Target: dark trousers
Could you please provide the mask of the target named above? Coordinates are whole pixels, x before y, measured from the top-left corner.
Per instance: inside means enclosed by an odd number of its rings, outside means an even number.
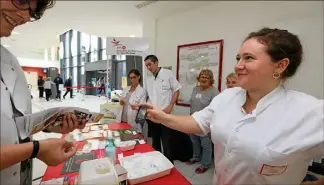
[[[161,140],[162,142],[164,156],[170,160],[173,163],[174,158],[173,158],[171,142],[172,142],[172,138],[174,130],[171,129],[166,127],[161,124],[158,124],[153,122],[149,120],[146,121],[148,122],[150,129],[150,135],[152,138],[152,145],[154,149],[160,152],[162,152],[161,147]]]
[[[63,95],[64,99],[66,95],[70,92],[70,98],[73,98],[73,89],[71,88],[67,88],[65,94]]]
[[[59,84],[56,84],[57,94],[56,98],[61,100],[61,91],[59,89]]]
[[[46,100],[49,101],[49,99],[52,94],[52,93],[51,89],[45,89]]]
[[[44,87],[39,87],[39,98],[43,98],[44,94]]]
[[[105,95],[106,94],[105,91],[105,87],[103,86],[102,88],[102,85],[99,89],[98,95],[102,95],[101,94],[103,90]]]

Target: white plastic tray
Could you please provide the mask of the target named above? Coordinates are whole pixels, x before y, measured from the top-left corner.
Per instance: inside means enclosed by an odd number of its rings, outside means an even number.
[[[134,155],[126,157],[120,159],[120,164],[126,169],[128,173],[127,174],[129,184],[133,185],[145,182],[159,178],[170,174],[171,170],[174,166],[164,155],[157,151],[152,151],[154,152],[143,153],[138,155]]]

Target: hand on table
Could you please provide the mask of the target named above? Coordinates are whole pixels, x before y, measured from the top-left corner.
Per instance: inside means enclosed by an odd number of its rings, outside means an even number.
[[[63,124],[58,126],[52,127],[47,128],[47,129],[49,132],[53,132],[57,133],[66,134],[71,132],[76,129],[82,129],[84,128],[86,124],[86,120],[82,120],[81,124],[79,124],[79,122],[74,114],[68,114],[63,117]]]
[[[58,165],[67,160],[73,156],[74,156],[78,149],[78,145],[74,143],[66,141],[67,140],[61,139],[45,139],[47,140],[42,140],[40,141],[39,152],[37,156],[38,159],[42,161],[49,166],[54,166]]]
[[[139,106],[138,104],[136,109],[139,109],[140,106],[146,106],[147,108],[147,116],[146,118],[156,123],[161,123],[166,120],[168,115],[162,110],[154,107],[153,105],[149,104],[140,104]]]

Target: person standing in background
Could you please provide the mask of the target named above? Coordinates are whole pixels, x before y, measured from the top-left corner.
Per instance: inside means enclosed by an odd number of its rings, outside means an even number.
[[[65,82],[64,87],[65,85],[66,90],[65,95],[64,93],[63,97],[65,100],[65,96],[70,92],[70,97],[72,100],[73,96],[73,92],[72,83],[73,85],[72,80],[72,76],[70,76]]]
[[[155,106],[163,110],[166,114],[170,114],[179,96],[181,86],[173,74],[171,70],[166,69],[159,67],[159,63],[158,58],[154,55],[150,55],[145,58],[145,65],[150,72],[152,72],[153,76],[147,77],[147,92],[149,96],[149,101]],[[187,138],[188,142],[188,145],[192,148],[190,140],[188,135],[182,135],[182,133],[166,127],[161,124],[152,123],[152,121],[146,120],[149,125],[149,134],[152,138],[152,144],[154,149],[161,152],[161,140],[162,142],[164,155],[172,162],[177,158],[181,158],[184,160],[185,161],[190,159],[192,152],[187,152],[183,146],[187,146],[183,141],[180,147],[177,145],[177,141],[181,142],[183,138]],[[183,157],[187,155],[190,157]],[[183,159],[184,158],[189,158],[187,159]]]
[[[105,77],[101,77],[101,79],[96,83],[100,86],[98,94],[99,98],[102,92],[103,89],[105,95],[105,85],[106,81],[105,83]]]
[[[213,71],[206,69],[200,72],[197,78],[199,85],[194,88],[192,92],[191,98],[190,115],[203,109],[208,106],[215,96],[219,93],[217,89],[213,86],[214,82]],[[211,164],[212,160],[212,155],[213,151],[212,142],[210,138],[209,134],[189,134],[193,145],[193,157],[186,164],[193,164],[199,162],[202,164],[198,168],[194,171],[199,174],[206,172],[209,168]]]
[[[59,73],[58,75],[54,80],[55,85],[56,83],[57,94],[56,99],[62,100],[61,99],[61,90],[59,88],[60,84],[63,84],[63,80],[60,75]]]
[[[146,99],[147,95],[145,90],[140,84],[142,78],[140,73],[137,69],[133,69],[129,71],[128,76],[131,82],[131,86],[123,89],[120,99],[120,103],[123,107],[123,108],[120,113],[121,113],[121,121],[129,123],[138,133],[143,133],[143,130],[142,125],[139,124],[135,122],[136,117],[138,110],[135,110],[135,105],[146,102]],[[147,133],[144,133],[144,137],[146,137]]]
[[[47,78],[44,84],[45,92],[46,100],[49,101],[50,97],[52,94],[52,90],[51,85],[54,83],[51,81],[51,77],[47,77]]]
[[[44,84],[45,80],[44,82],[42,75],[41,77],[40,75],[37,83],[39,91],[39,98],[43,98],[44,92]]]
[[[226,84],[227,88],[230,88],[237,87],[237,75],[234,73],[229,73],[231,74],[227,75],[226,80]]]

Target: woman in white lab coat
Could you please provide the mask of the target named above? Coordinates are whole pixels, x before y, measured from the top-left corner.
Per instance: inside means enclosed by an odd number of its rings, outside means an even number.
[[[123,108],[120,113],[121,115],[121,121],[129,123],[137,132],[142,133],[143,133],[144,137],[146,137],[147,133],[146,124],[144,124],[143,129],[141,125],[136,123],[135,120],[138,111],[135,108],[137,107],[133,105],[135,105],[146,102],[146,100],[147,94],[145,90],[140,84],[141,80],[141,76],[140,72],[136,69],[133,69],[129,71],[128,76],[131,82],[131,86],[123,89],[120,100],[120,104],[124,107]]]
[[[225,90],[213,99],[209,106],[204,109],[189,116],[179,116],[167,114],[151,105],[148,111],[148,119],[174,129],[187,133],[210,133],[214,144],[215,160],[215,171],[213,184],[221,185],[226,184],[300,184],[305,176],[309,162],[313,158],[322,156],[324,152],[324,128],[323,101],[309,95],[299,92],[286,89],[283,85],[284,81],[294,75],[302,61],[303,55],[303,49],[299,37],[285,30],[265,28],[258,31],[250,33],[242,45],[236,57],[237,61],[235,68],[239,87],[231,88]]]
[[[47,165],[51,166],[55,166],[63,162],[74,155],[77,150],[77,145],[62,139],[49,139],[38,141],[32,141],[28,134],[31,128],[39,123],[32,122],[28,126],[24,118],[25,114],[31,114],[31,97],[26,79],[17,59],[9,50],[1,46],[1,99],[1,132],[0,136],[1,145],[0,154],[1,184],[6,185],[12,184],[19,185],[32,184],[32,159],[37,158],[42,161]],[[51,0],[32,0],[26,1],[16,0],[12,1],[4,0],[0,0],[0,10],[1,14],[0,25],[1,26],[0,33],[1,38],[10,36],[12,31],[15,27],[30,21],[40,19],[46,9],[53,7],[55,1]],[[85,120],[80,126],[75,116],[64,116],[62,126],[52,128],[46,131],[61,133],[67,133],[72,131],[76,128],[83,128],[85,125]]]

